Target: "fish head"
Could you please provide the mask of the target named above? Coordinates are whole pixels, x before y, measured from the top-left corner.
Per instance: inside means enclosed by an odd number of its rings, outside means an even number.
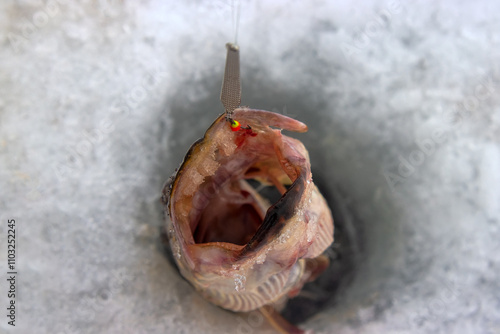
[[[333,241],[333,218],[326,202],[313,182],[309,158],[306,148],[299,140],[283,135],[280,130],[307,132],[307,126],[303,123],[283,115],[267,111],[244,108],[237,108],[231,116],[242,126],[237,132],[232,130],[224,115],[219,116],[205,133],[204,137],[192,145],[179,169],[163,189],[163,199],[167,215],[167,233],[173,255],[182,275],[211,302],[224,308],[235,311],[248,311],[297,293],[306,281],[317,274],[317,267],[311,266]],[[273,202],[261,194],[260,190],[273,186],[279,193],[279,198]]]

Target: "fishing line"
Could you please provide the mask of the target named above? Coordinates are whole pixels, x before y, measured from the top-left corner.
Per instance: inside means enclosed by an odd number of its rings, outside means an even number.
[[[238,45],[237,44],[238,33],[240,17],[241,5],[241,0],[232,0],[231,9],[232,7],[232,23],[234,35],[234,44]]]

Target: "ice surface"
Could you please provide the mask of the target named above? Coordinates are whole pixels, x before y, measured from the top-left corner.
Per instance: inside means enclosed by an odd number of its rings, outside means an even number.
[[[297,135],[309,149],[315,182],[331,201],[334,197],[351,217],[354,224],[344,227],[355,235],[356,268],[353,280],[344,284],[331,305],[303,325],[323,333],[498,333],[500,329],[500,246],[500,84],[500,3],[493,1],[387,1],[320,1],[299,3],[284,1],[242,1],[238,41],[241,51],[242,105],[277,111],[309,124],[309,133]],[[272,332],[264,323],[256,326],[249,314],[235,315],[207,303],[183,280],[162,251],[159,229],[163,224],[159,190],[191,145],[223,110],[218,99],[226,52],[225,43],[233,40],[231,1],[48,1],[26,0],[0,2],[0,179],[2,216],[0,253],[1,273],[6,273],[5,221],[14,217],[18,225],[18,325],[13,330],[2,316],[0,333],[227,333]],[[0,306],[5,307],[7,286],[3,278],[0,285]]]

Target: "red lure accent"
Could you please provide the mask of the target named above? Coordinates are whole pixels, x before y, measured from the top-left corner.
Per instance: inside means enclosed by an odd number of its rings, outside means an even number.
[[[241,125],[238,121],[234,120],[231,120],[230,122],[230,126],[232,131],[236,131],[240,130],[241,126]]]

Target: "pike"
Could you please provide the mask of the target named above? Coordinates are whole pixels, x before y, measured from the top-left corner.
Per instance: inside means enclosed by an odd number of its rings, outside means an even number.
[[[239,46],[228,42],[226,64],[221,97],[226,112],[219,116],[207,130],[203,138],[192,145],[178,170],[167,182],[162,191],[162,199],[165,206],[166,230],[171,251],[182,276],[211,303],[235,312],[247,312],[258,309],[279,332],[286,333],[305,333],[281,317],[278,312],[288,299],[297,295],[305,283],[313,280],[329,266],[329,260],[323,253],[333,242],[333,218],[327,203],[313,182],[308,152],[300,141],[282,134],[281,130],[304,132],[308,129],[304,123],[277,113],[241,107],[241,91],[239,71]],[[280,197],[274,204],[260,194],[258,188],[274,186],[280,192]],[[249,178],[261,185],[252,188]]]

